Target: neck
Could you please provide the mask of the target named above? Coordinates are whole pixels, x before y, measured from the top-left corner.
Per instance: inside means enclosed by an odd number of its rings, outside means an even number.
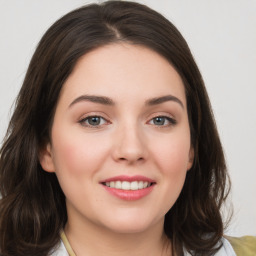
[[[76,256],[96,256],[100,255],[109,256],[126,256],[130,255],[137,256],[141,255],[154,256],[171,256],[171,244],[163,232],[163,222],[158,223],[146,231],[133,233],[118,233],[108,229],[100,227],[92,223],[76,223],[69,220],[65,228],[65,232],[73,250],[76,254]]]

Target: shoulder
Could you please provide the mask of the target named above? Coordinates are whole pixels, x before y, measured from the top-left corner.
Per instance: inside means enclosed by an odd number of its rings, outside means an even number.
[[[217,251],[218,252],[213,255],[215,256],[237,256],[237,255],[234,250],[231,244],[227,239],[223,237],[219,242],[220,243],[216,245],[218,246],[221,245],[221,248]],[[193,256],[187,252],[184,252],[184,255],[187,256]]]
[[[226,236],[225,238],[227,239],[232,246],[237,256],[251,256],[256,255],[256,238],[255,236],[251,236],[235,237]]]
[[[222,246],[220,250],[216,253],[216,256],[236,256],[236,254],[231,244],[227,239],[223,237],[221,241],[222,242]]]
[[[222,238],[221,243],[222,241],[222,246],[220,250],[214,255],[216,256],[255,256],[256,254],[256,237],[253,236],[235,237],[226,236]],[[50,256],[69,256],[64,244],[61,240],[56,250],[49,255]],[[186,256],[189,256],[189,253],[185,253]]]

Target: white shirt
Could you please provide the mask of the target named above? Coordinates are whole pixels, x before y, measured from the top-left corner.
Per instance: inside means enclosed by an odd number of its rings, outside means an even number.
[[[52,254],[48,255],[51,256],[69,256],[69,255],[65,247],[63,241],[62,243],[62,239],[59,246]]]
[[[231,245],[227,239],[223,238],[222,239],[223,245],[219,251],[214,255],[217,256],[236,256],[236,255]],[[69,256],[69,255],[62,241],[61,242],[57,250],[52,254],[49,255],[51,256]],[[185,252],[184,255],[186,256],[190,256],[192,255],[187,252]]]

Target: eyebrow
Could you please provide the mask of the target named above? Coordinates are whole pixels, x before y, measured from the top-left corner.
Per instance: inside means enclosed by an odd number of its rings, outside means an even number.
[[[113,100],[111,98],[103,96],[91,95],[82,95],[75,99],[69,106],[70,107],[77,103],[84,101],[90,101],[88,102],[98,103],[103,105],[114,106],[115,104]],[[172,95],[164,95],[166,96],[157,97],[150,99],[146,100],[145,105],[147,106],[151,106],[156,105],[167,102],[168,101],[173,101],[177,103],[183,108],[184,108],[184,106],[181,100],[176,97]]]
[[[88,102],[98,103],[104,105],[108,105],[112,106],[115,105],[113,100],[107,97],[102,96],[90,95],[83,95],[79,97],[74,100],[69,106],[70,107],[77,103],[84,101],[90,101]]]
[[[167,96],[158,97],[150,99],[146,101],[146,105],[153,106],[151,105],[156,105],[169,101],[173,101],[177,103],[183,108],[184,108],[184,106],[181,100],[176,97],[172,95],[165,95]]]

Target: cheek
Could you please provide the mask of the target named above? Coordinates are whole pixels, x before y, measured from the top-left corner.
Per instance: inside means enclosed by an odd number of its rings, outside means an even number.
[[[62,134],[56,134],[53,146],[54,150],[54,160],[57,173],[58,172],[66,173],[70,175],[83,175],[88,175],[96,171],[102,163],[104,158],[107,154],[107,144],[101,139],[99,147],[99,140],[94,140],[89,136],[77,136],[73,133],[65,133],[63,137]]]
[[[167,213],[174,204],[178,198],[183,187],[185,180],[187,172],[187,167],[189,159],[189,155],[190,143],[187,142],[187,139],[177,138],[178,137],[174,138],[170,141],[164,140],[161,144],[157,144],[154,154],[155,156],[155,163],[162,174],[162,178],[160,180],[159,188],[160,188],[158,197],[161,199],[159,203],[159,207],[163,215]]]
[[[178,137],[173,137],[169,139],[165,139],[161,141],[158,140],[158,142],[154,148],[154,152],[155,158],[156,163],[162,171],[163,172],[168,175],[178,175],[185,172],[186,173],[189,161],[190,143],[189,136],[180,137],[176,136]]]

